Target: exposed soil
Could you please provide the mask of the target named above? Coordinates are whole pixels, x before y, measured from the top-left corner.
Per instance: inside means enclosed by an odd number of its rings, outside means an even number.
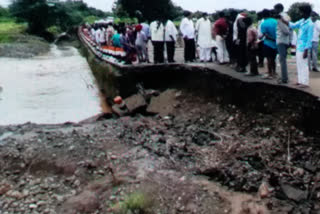
[[[26,124],[18,126],[0,127],[0,213],[121,213],[121,207],[118,202],[125,201],[130,193],[141,192],[151,202],[139,212],[132,210],[127,213],[204,213],[231,213],[235,214],[254,213],[320,213],[319,163],[320,149],[316,136],[307,136],[300,130],[291,124],[298,118],[293,112],[270,114],[244,111],[232,105],[223,105],[216,101],[183,91],[170,90],[165,92],[167,100],[158,103],[160,116],[145,116],[137,114],[116,119],[94,119],[78,124],[44,125]]]

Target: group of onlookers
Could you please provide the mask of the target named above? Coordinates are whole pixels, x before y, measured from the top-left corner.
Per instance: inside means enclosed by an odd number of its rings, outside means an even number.
[[[191,19],[192,15],[190,11],[185,11],[178,30],[176,26],[171,20],[165,19],[156,20],[148,24],[142,21],[140,13],[139,24],[133,25],[114,25],[110,23],[106,25],[93,25],[91,28],[91,37],[96,43],[102,46],[106,45],[122,48],[126,52],[125,61],[129,64],[137,57],[140,63],[145,62],[149,62],[148,49],[148,41],[151,40],[154,51],[154,63],[174,62],[175,49],[178,36],[182,36],[184,43],[184,58],[185,62],[195,62],[197,57],[202,62],[211,62],[215,60],[220,64],[230,64],[236,71],[244,73],[249,76],[254,76],[259,75],[258,67],[264,67],[264,60],[266,59],[268,73],[262,78],[272,79],[277,77],[276,68],[276,60],[278,55],[279,57],[281,72],[281,78],[279,78],[279,83],[289,83],[288,74],[287,59],[288,49],[296,50],[296,58],[298,75],[297,85],[304,87],[309,86],[309,70],[318,71],[317,65],[320,28],[320,21],[318,21],[318,14],[312,10],[311,6],[302,5],[299,9],[304,18],[292,24],[290,17],[284,12],[284,8],[282,4],[276,4],[272,10],[265,9],[258,13],[258,26],[253,25],[253,19],[246,12],[240,13],[232,11],[228,14],[220,12],[216,21],[212,23],[207,13],[203,13],[201,18],[197,20]],[[300,30],[297,35],[295,29]],[[246,71],[249,64],[250,71]],[[165,49],[167,57],[165,58]]]

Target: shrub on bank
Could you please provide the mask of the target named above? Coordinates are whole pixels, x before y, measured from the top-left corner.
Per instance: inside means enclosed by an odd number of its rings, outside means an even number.
[[[14,19],[6,18],[0,18],[0,43],[7,43],[14,42],[16,37],[21,34],[25,33],[26,29],[27,29],[27,25],[25,24],[16,23]]]

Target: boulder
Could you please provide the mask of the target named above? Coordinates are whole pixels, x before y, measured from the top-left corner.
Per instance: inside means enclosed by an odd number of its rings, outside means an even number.
[[[125,103],[130,113],[135,113],[145,111],[147,104],[144,98],[141,94],[137,94],[125,99]]]
[[[173,89],[169,89],[167,90],[156,97],[152,97],[151,101],[147,109],[147,112],[151,114],[158,114],[163,117],[166,116],[173,114],[175,107],[178,103],[176,96],[177,91]]]
[[[76,210],[76,212],[85,213],[91,213],[95,211],[99,208],[100,202],[99,204],[99,199],[95,193],[90,191],[84,191],[79,195],[71,198],[67,200],[66,204],[65,204],[63,212],[66,213],[75,213]]]

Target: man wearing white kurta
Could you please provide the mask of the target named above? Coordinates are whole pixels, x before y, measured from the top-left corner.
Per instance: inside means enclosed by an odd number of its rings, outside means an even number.
[[[185,62],[191,62],[195,61],[195,30],[193,22],[190,18],[192,12],[186,11],[185,10],[184,15],[185,16],[182,20],[180,26],[180,30],[182,34],[184,39],[185,47],[184,54]]]
[[[313,31],[314,26],[312,21],[310,17],[312,10],[311,6],[307,5],[305,6],[300,6],[299,10],[303,14],[303,18],[297,22],[295,23],[290,23],[290,28],[295,29],[299,29],[299,31],[297,43],[297,51],[296,56],[297,64],[298,80],[297,85],[301,86],[302,87],[308,87],[309,85],[309,77],[308,56],[308,50],[312,47]]]
[[[210,21],[208,18],[206,13],[204,13],[202,18],[199,19],[196,24],[196,30],[198,34],[197,43],[200,48],[200,54],[199,52],[201,62],[207,62],[211,60],[212,42],[211,22]]]

